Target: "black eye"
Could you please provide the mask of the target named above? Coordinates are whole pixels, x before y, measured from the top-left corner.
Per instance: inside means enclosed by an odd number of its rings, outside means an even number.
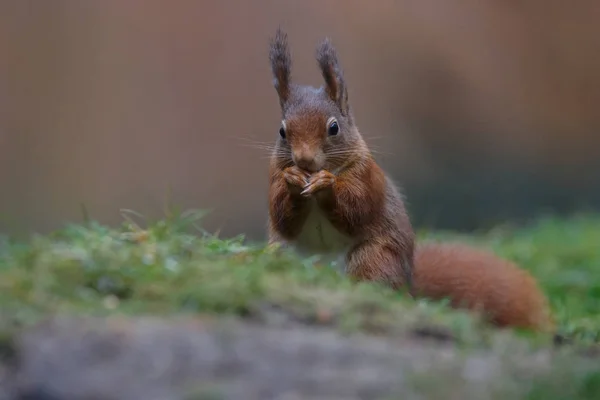
[[[280,137],[285,140],[286,134],[284,127],[280,127],[279,132]]]
[[[328,135],[331,136],[337,135],[339,131],[339,127],[337,121],[334,121],[330,123],[328,130]]]

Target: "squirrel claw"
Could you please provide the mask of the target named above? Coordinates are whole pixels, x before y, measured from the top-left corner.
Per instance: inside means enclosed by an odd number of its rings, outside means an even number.
[[[308,182],[308,178],[309,178],[308,174],[304,171],[295,166],[285,168],[284,173],[284,178],[292,191],[297,193],[301,191],[305,187]]]
[[[332,186],[335,182],[336,178],[333,174],[325,170],[321,170],[309,178],[308,184],[304,188],[304,190],[300,193],[305,196],[308,196],[321,190]]]

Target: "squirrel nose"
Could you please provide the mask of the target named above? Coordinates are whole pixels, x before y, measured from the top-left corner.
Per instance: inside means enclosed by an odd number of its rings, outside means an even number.
[[[301,159],[297,159],[296,163],[298,167],[304,170],[311,172],[316,172],[317,168],[315,163],[313,159],[305,158],[299,158]]]
[[[314,158],[305,153],[297,155],[294,156],[294,161],[297,166],[301,169],[305,170],[309,172],[317,172],[318,168]]]

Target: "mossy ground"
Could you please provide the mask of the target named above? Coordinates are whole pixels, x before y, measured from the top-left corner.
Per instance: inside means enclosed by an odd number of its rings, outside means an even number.
[[[528,349],[551,347],[548,338],[526,332],[501,332],[491,328],[468,313],[448,309],[443,303],[411,300],[404,293],[392,291],[375,284],[351,282],[333,269],[319,264],[318,260],[303,260],[286,251],[246,242],[243,237],[224,239],[203,232],[197,225],[203,213],[190,212],[171,216],[141,227],[129,219],[117,230],[90,221],[80,225],[71,225],[49,235],[32,237],[27,243],[15,242],[6,238],[0,240],[0,284],[1,324],[5,332],[47,316],[59,314],[112,315],[118,314],[172,316],[178,314],[230,316],[264,322],[276,314],[303,325],[320,325],[334,328],[344,333],[362,332],[374,335],[423,337],[428,336],[451,341],[464,350],[486,348],[493,352],[499,337],[521,349],[526,342]],[[470,235],[459,235],[447,232],[419,232],[420,241],[429,238],[466,241],[492,250],[501,256],[515,261],[535,276],[550,299],[559,325],[559,332],[574,340],[569,349],[590,348],[600,341],[600,216],[583,215],[566,219],[544,218],[525,228],[500,227],[491,231]],[[565,369],[562,362],[553,373],[527,389],[528,398],[595,398],[600,395],[600,370],[580,372],[574,367]]]

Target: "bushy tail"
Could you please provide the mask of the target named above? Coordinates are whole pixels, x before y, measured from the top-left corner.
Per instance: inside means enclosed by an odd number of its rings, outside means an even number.
[[[447,297],[453,307],[481,311],[497,326],[526,328],[551,333],[555,328],[547,299],[538,286],[536,281],[529,273],[510,262],[499,258],[491,253],[461,244],[447,243],[427,243],[417,246],[414,269],[414,295],[440,300]]]

